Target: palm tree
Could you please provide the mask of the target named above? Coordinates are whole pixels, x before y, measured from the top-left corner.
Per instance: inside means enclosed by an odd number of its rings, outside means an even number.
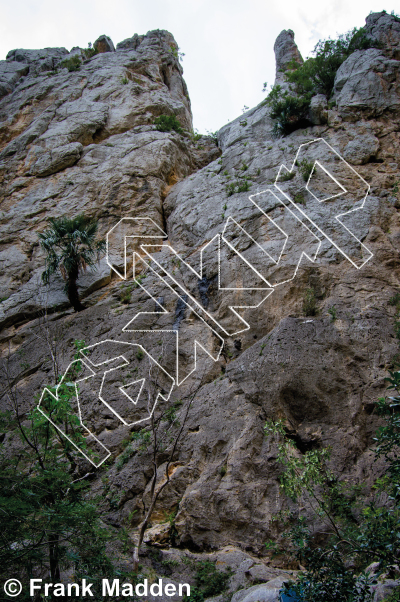
[[[73,218],[62,217],[48,219],[51,225],[39,236],[40,244],[47,254],[46,261],[46,268],[42,275],[42,279],[45,284],[49,283],[50,277],[59,268],[65,283],[65,291],[71,304],[76,311],[81,311],[83,307],[80,301],[77,286],[77,280],[80,273],[85,271],[88,266],[94,266],[99,259],[100,252],[105,249],[105,240],[95,240],[99,224],[92,219],[81,214]]]

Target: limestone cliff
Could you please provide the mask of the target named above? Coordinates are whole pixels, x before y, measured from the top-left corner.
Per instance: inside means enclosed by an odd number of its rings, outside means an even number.
[[[395,308],[388,303],[399,289],[400,263],[400,200],[392,190],[400,175],[400,22],[384,12],[366,18],[366,31],[381,43],[380,47],[356,51],[340,66],[335,79],[334,106],[324,97],[312,99],[309,126],[280,139],[273,138],[270,110],[263,102],[218,131],[218,146],[207,136],[195,142],[191,135],[157,131],[152,121],[161,114],[177,116],[185,130],[191,131],[193,117],[174,38],[166,30],[137,35],[115,46],[103,35],[94,54],[78,49],[12,50],[0,65],[0,170],[1,245],[0,262],[2,346],[25,412],[33,405],[33,395],[47,383],[53,362],[47,346],[36,343],[43,324],[40,312],[45,307],[50,315],[47,324],[63,367],[71,360],[75,338],[93,344],[102,339],[120,339],[123,327],[149,302],[141,287],[131,289],[128,303],[121,302],[124,286],[103,259],[98,271],[89,272],[78,281],[87,308],[76,315],[69,307],[60,276],[47,289],[39,283],[45,259],[37,238],[49,217],[84,213],[97,219],[103,236],[123,217],[149,217],[168,234],[168,244],[196,267],[200,249],[222,231],[229,217],[255,237],[244,239],[236,228],[222,261],[226,292],[220,292],[216,259],[209,258],[202,290],[194,276],[175,264],[177,276],[226,329],[233,318],[229,308],[243,302],[240,289],[260,287],[254,274],[251,282],[234,252],[235,244],[249,264],[256,265],[257,237],[273,221],[285,220],[285,206],[279,197],[263,205],[265,214],[256,214],[248,196],[262,193],[275,182],[282,164],[292,172],[298,148],[316,149],[299,160],[324,162],[326,145],[306,146],[321,138],[350,165],[345,181],[350,191],[356,171],[365,183],[366,202],[344,220],[347,233],[302,182],[299,174],[280,179],[282,192],[297,199],[292,220],[308,214],[310,230],[288,238],[284,246],[285,278],[272,261],[268,274],[280,284],[258,308],[246,310],[250,329],[226,337],[224,351],[215,362],[201,353],[203,382],[190,414],[169,487],[164,490],[154,514],[148,541],[161,544],[169,558],[179,555],[176,549],[214,553],[241,575],[230,590],[277,576],[267,572],[264,542],[277,534],[271,517],[288,504],[279,490],[276,446],[263,435],[265,419],[283,418],[300,451],[332,445],[332,465],[340,478],[370,482],[380,467],[371,464],[372,438],[378,424],[372,404],[385,390],[384,380],[399,348],[394,329]],[[134,452],[122,466],[101,467],[93,477],[93,491],[104,496],[104,519],[117,528],[127,523],[133,538],[150,490],[151,459]],[[140,317],[142,329],[178,328],[182,351],[180,359],[187,373],[191,370],[193,338],[204,336],[205,326],[194,312],[182,310],[177,323],[179,300],[162,300],[169,316]],[[129,431],[105,408],[87,415],[96,434],[118,459]],[[278,83],[289,59],[302,60],[290,30],[281,33],[275,45]],[[158,357],[158,340],[143,335],[148,352]],[[165,516],[177,509],[173,538],[165,526]],[[69,72],[62,62],[77,55],[81,68]],[[157,279],[150,270],[145,285],[157,289]],[[352,209],[335,200],[331,206],[344,212]],[[286,234],[272,237],[276,252]],[[175,356],[165,354],[163,366],[172,366]],[[298,270],[299,248],[305,252]],[[214,552],[235,545],[223,553]]]

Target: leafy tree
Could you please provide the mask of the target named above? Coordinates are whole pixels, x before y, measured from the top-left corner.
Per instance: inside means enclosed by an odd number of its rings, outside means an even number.
[[[11,574],[23,580],[50,573],[52,583],[60,582],[60,573],[63,567],[73,567],[76,579],[85,577],[95,583],[101,576],[108,577],[115,571],[105,552],[105,545],[111,534],[100,522],[100,517],[95,500],[87,497],[88,478],[91,473],[83,475],[79,472],[75,449],[36,408],[26,415],[21,414],[18,401],[11,387],[7,391],[12,410],[1,415],[0,474],[0,566],[3,575]],[[60,387],[57,401],[50,395],[46,401],[46,406],[55,421],[62,421],[69,432],[84,445],[84,439],[77,429],[78,418],[72,414],[70,403],[75,389],[65,382]],[[9,439],[5,435],[11,432],[18,434],[21,441],[16,453],[11,454],[7,446]],[[78,352],[74,358],[79,360],[79,349],[84,345],[84,341],[75,341]],[[73,370],[78,373],[83,369],[79,362],[75,362]]]
[[[288,435],[281,421],[266,423],[266,433],[278,437],[278,460],[286,467],[281,478],[281,488],[291,500],[308,509],[325,524],[325,544],[321,546],[316,545],[305,518],[288,512],[276,517],[287,527],[282,536],[286,543],[285,548],[274,542],[268,542],[267,548],[279,554],[289,546],[295,556],[306,568],[296,584],[288,583],[284,591],[295,593],[300,599],[309,602],[329,601],[344,602],[352,601],[365,602],[370,601],[370,586],[374,578],[364,570],[372,562],[379,562],[380,571],[390,573],[393,566],[399,564],[400,557],[400,371],[390,372],[388,390],[395,390],[395,395],[381,399],[376,403],[377,411],[385,422],[376,435],[375,459],[384,458],[386,467],[385,474],[374,483],[372,499],[368,503],[362,495],[362,485],[351,486],[344,482],[339,481],[327,465],[331,453],[329,449],[309,450],[302,456]]]
[[[47,254],[46,261],[46,268],[42,275],[43,282],[47,284],[50,280],[50,276],[59,269],[65,282],[65,291],[71,304],[76,311],[81,311],[83,307],[80,301],[77,286],[77,281],[79,274],[85,271],[88,266],[93,266],[98,262],[100,253],[105,250],[105,240],[96,240],[98,225],[94,220],[81,214],[74,218],[63,217],[59,218],[50,218],[50,225],[39,237],[40,244]]]
[[[310,99],[312,95],[319,93],[325,94],[329,98],[333,90],[335,77],[338,70],[341,65],[354,51],[365,49],[379,45],[377,42],[366,36],[364,28],[354,29],[341,35],[335,40],[330,39],[324,40],[320,40],[316,45],[313,51],[314,56],[306,59],[304,63],[300,65],[296,62],[289,63],[286,75],[287,81],[294,84],[296,93]]]
[[[275,85],[271,91],[267,99],[266,104],[271,107],[270,117],[276,120],[273,130],[274,135],[278,136],[281,135],[285,136],[289,134],[300,127],[306,127],[308,124],[307,116],[310,102],[310,97],[295,96],[287,90],[283,90],[280,85]]]

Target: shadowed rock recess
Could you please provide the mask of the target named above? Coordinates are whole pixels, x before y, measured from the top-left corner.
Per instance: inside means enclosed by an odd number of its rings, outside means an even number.
[[[366,30],[381,46],[353,52],[338,69],[334,90],[335,105],[320,95],[312,100],[309,126],[282,138],[273,138],[269,107],[263,102],[219,130],[216,143],[212,136],[193,137],[190,101],[174,36],[162,29],[134,36],[116,45],[105,34],[93,45],[96,53],[81,49],[12,50],[0,64],[0,338],[2,354],[17,385],[23,415],[34,406],[34,396],[51,381],[52,359],[49,348],[36,337],[46,328],[56,348],[62,372],[72,359],[76,338],[90,345],[105,339],[132,340],[121,330],[149,301],[142,289],[121,281],[102,258],[98,270],[89,270],[77,280],[85,310],[75,314],[69,306],[60,274],[46,287],[40,284],[45,258],[37,239],[51,217],[86,215],[97,220],[102,237],[123,217],[149,217],[168,234],[168,244],[196,267],[200,248],[222,230],[229,216],[240,225],[266,226],[252,217],[248,196],[272,187],[282,163],[290,170],[300,145],[323,137],[371,187],[365,205],[347,224],[374,256],[358,270],[324,235],[315,262],[304,256],[295,278],[277,287],[259,308],[244,313],[250,329],[226,338],[224,351],[215,363],[199,349],[197,370],[176,393],[176,400],[189,393],[193,380],[203,377],[171,469],[171,483],[160,496],[146,535],[143,562],[174,583],[192,578],[190,564],[181,563],[182,557],[216,560],[218,568],[232,567],[228,588],[235,602],[276,599],[280,585],[297,566],[288,566],[282,558],[272,559],[264,544],[279,535],[272,515],[291,506],[280,489],[276,443],[264,435],[265,420],[282,418],[301,451],[332,446],[331,466],[340,479],[372,483],[380,468],[371,462],[374,432],[380,423],[373,412],[374,401],[385,393],[385,378],[399,349],[394,327],[396,308],[388,302],[399,290],[400,262],[400,199],[395,184],[400,178],[400,21],[384,12],[367,16]],[[105,407],[88,418],[97,437],[113,454],[113,461],[93,472],[91,491],[102,496],[103,519],[117,531],[124,526],[133,542],[150,498],[151,455],[135,452],[118,464],[125,440],[133,429],[125,426]],[[186,273],[188,290],[196,290],[200,304],[227,326],[233,315],[228,306],[242,303],[239,288],[246,286],[234,253],[224,255],[224,295],[218,289],[218,267],[210,263],[200,284]],[[181,299],[174,300],[159,292],[157,299],[170,313],[159,313],[151,324],[142,315],[141,328],[178,328],[182,349],[180,359],[187,374],[191,368],[190,345],[205,326]],[[284,83],[281,71],[290,60],[302,62],[291,29],[280,34],[275,45],[278,82]],[[304,188],[296,206],[334,238],[335,230],[322,208]],[[158,131],[153,121],[160,115],[176,116],[185,133]],[[298,259],[290,236],[285,248],[286,268],[293,275]],[[156,358],[160,355],[157,337],[143,337],[143,347]],[[277,202],[265,211],[276,220],[284,210]],[[72,57],[79,57],[80,68],[68,70]],[[174,358],[165,351],[164,366],[173,366]],[[78,468],[84,475],[91,467],[82,459]],[[251,257],[253,243],[244,241],[245,252]],[[148,272],[145,282],[151,287],[154,277]],[[172,526],[165,518],[176,512]],[[7,405],[7,395],[2,398],[2,411]],[[11,450],[15,436],[8,434]]]

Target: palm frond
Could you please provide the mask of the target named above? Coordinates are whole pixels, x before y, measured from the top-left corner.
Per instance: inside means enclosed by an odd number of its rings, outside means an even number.
[[[75,279],[80,272],[85,271],[88,266],[93,266],[99,261],[100,255],[105,249],[105,240],[96,240],[98,228],[98,222],[81,214],[73,218],[63,217],[49,219],[49,226],[43,233],[39,234],[39,241],[41,246],[46,253],[46,268],[42,276],[43,281],[48,283],[51,275],[59,268],[63,278],[67,281],[73,274]]]

